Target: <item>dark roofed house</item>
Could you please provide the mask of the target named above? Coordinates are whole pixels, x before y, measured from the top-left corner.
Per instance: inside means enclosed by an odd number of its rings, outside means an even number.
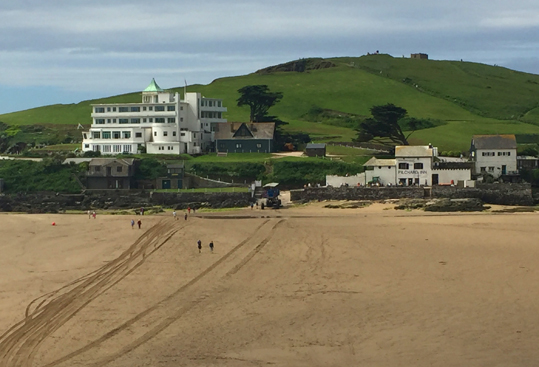
[[[215,139],[215,145],[217,153],[251,153],[255,152],[264,153],[271,153],[275,151],[274,144],[275,123],[240,123],[229,122],[225,123],[220,123],[216,124]]]
[[[113,158],[94,158],[89,163],[88,171],[86,175],[87,188],[91,190],[122,189],[131,189],[133,186],[133,182],[135,167],[135,160],[132,158],[127,159]]]
[[[305,154],[310,157],[325,157],[326,155],[326,144],[324,143],[310,143],[306,145]]]

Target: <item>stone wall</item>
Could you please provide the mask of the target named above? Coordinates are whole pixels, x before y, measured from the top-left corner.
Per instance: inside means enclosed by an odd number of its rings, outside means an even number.
[[[43,192],[39,193],[0,196],[0,211],[5,212],[50,213],[62,212],[66,210],[81,210],[118,209],[134,209],[142,207],[162,206],[166,208],[184,209],[190,206],[198,208],[205,207],[214,208],[237,207],[249,206],[250,193],[246,192],[236,193],[221,192],[211,193],[152,193],[148,191],[115,191],[111,190],[72,195]]]
[[[311,188],[307,188],[299,190],[291,190],[291,201],[295,201],[304,202],[322,200],[379,200],[388,199],[411,198],[424,198],[424,189],[420,187],[359,187],[333,187]]]
[[[483,184],[477,183],[476,187],[469,187],[463,188],[447,186],[432,186],[432,196],[438,198],[448,198],[452,199],[461,198],[477,198],[486,203],[504,205],[533,205],[532,191],[530,184],[499,183],[487,184]]]
[[[477,187],[436,186],[431,188],[413,187],[339,187],[308,188],[291,191],[291,201],[304,202],[322,200],[376,200],[410,198],[422,198],[429,195],[433,198],[448,198],[452,199],[467,198],[477,198],[486,203],[504,205],[533,205],[532,193],[530,184],[477,184]]]

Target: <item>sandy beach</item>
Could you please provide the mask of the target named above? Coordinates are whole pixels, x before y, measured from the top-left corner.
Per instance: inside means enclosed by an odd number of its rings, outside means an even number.
[[[359,209],[327,209],[318,204],[279,210],[241,210],[190,215],[188,219],[173,220],[172,215],[142,216],[142,229],[130,227],[131,216],[98,215],[95,220],[85,215],[46,215],[0,214],[0,367],[135,366],[441,366],[533,366],[539,359],[537,327],[539,323],[538,213],[495,214],[491,213],[443,214],[392,210],[390,205],[377,204]],[[216,244],[214,253],[207,247],[211,240]],[[201,239],[203,247],[200,254],[196,242]]]

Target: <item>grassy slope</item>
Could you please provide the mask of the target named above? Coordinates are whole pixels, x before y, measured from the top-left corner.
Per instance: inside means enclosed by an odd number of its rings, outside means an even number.
[[[357,58],[340,58],[332,59],[339,67],[300,73],[279,73],[263,75],[256,74],[218,79],[208,85],[189,86],[187,91],[198,91],[204,95],[223,99],[228,111],[226,118],[230,121],[245,121],[248,115],[248,108],[238,108],[235,104],[238,89],[249,84],[267,84],[272,90],[283,91],[283,100],[269,111],[290,123],[285,129],[292,131],[308,131],[317,141],[334,140],[350,141],[356,134],[350,129],[303,121],[302,117],[314,106],[362,115],[369,115],[369,108],[374,105],[392,103],[406,108],[411,116],[447,120],[449,124],[416,132],[413,136],[412,143],[432,143],[444,150],[464,150],[468,148],[471,135],[493,133],[539,133],[539,107],[539,76],[474,63],[393,58],[385,55],[376,55]],[[27,124],[42,123],[65,124],[90,124],[90,103],[136,102],[140,100],[140,93],[131,93],[77,104],[47,106],[0,116],[0,120],[10,124]],[[528,123],[517,121],[516,117],[520,118]],[[176,89],[183,93],[183,88]]]

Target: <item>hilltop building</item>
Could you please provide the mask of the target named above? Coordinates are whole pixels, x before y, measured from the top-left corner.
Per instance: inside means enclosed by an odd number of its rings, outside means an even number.
[[[470,154],[474,165],[474,174],[479,175],[486,173],[492,175],[495,179],[501,176],[512,175],[517,175],[517,145],[515,135],[473,135],[471,142]]]
[[[161,89],[153,78],[151,83],[142,93],[142,103],[127,103],[93,104],[91,116],[93,121],[90,130],[83,133],[82,151],[99,151],[103,155],[112,155],[124,153],[136,153],[144,149],[147,153],[158,154],[199,154],[209,149],[213,140],[213,133],[216,129],[216,124],[226,122],[222,114],[228,110],[223,105],[221,99],[205,98],[199,93],[185,93],[184,100],[180,100],[180,94]]]
[[[428,54],[420,53],[414,53],[416,54],[411,54],[411,59],[428,59]]]

